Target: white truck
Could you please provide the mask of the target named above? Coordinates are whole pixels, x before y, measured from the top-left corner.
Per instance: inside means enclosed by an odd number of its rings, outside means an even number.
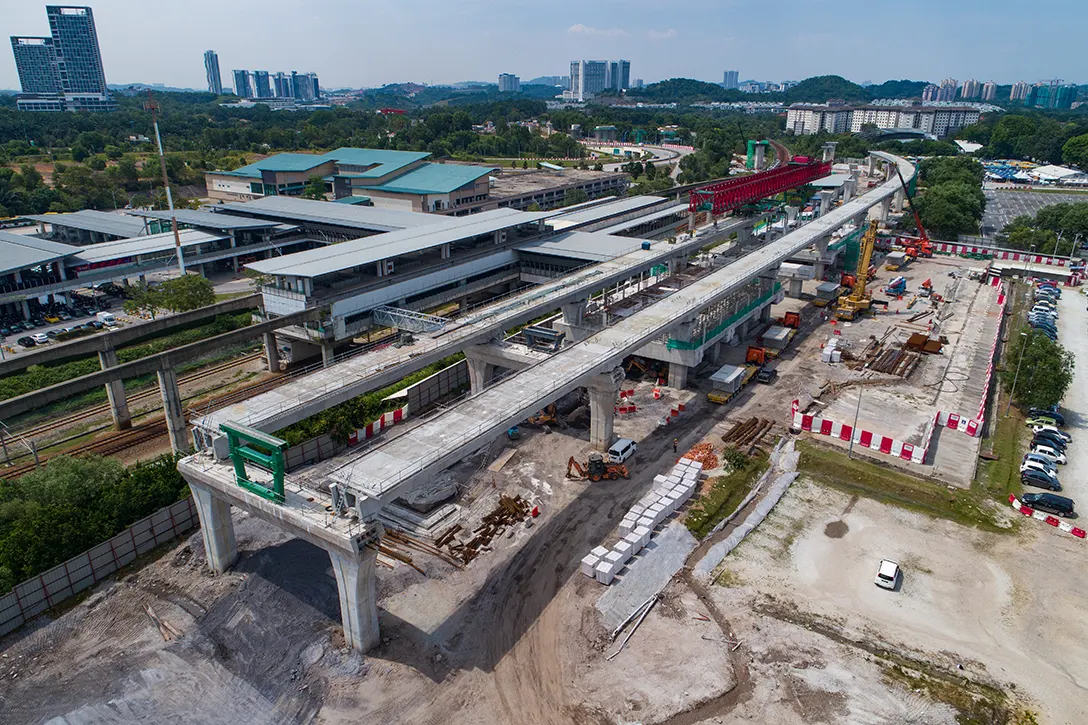
[[[108,327],[114,327],[119,324],[113,314],[107,311],[97,312],[96,317],[97,321]]]

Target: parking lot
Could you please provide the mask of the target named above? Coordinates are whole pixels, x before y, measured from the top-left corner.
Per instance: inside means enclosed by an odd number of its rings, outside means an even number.
[[[1088,194],[996,190],[988,189],[983,192],[988,200],[982,221],[983,236],[991,237],[1003,230],[1005,226],[1018,216],[1024,215],[1033,216],[1043,207],[1060,203],[1069,203],[1088,202]]]
[[[96,314],[100,311],[109,312],[115,319],[117,325],[129,324],[135,320],[122,311],[123,299],[120,295],[101,292],[92,298],[89,290],[82,294],[74,295],[70,304],[65,304],[62,297],[57,296],[55,303],[36,308],[32,316],[33,325],[24,320],[4,320],[0,330],[0,342],[4,346],[6,354],[17,353],[53,343],[53,336],[70,329],[89,326],[102,330],[107,328],[96,320]],[[31,345],[23,345],[27,337],[33,339],[35,335],[45,335],[50,339]]]

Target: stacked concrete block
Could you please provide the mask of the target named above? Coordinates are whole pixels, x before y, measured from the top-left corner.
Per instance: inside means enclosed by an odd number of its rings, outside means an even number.
[[[592,578],[596,577],[597,566],[604,558],[609,551],[608,549],[602,546],[597,546],[585,557],[581,561],[580,571],[585,575]]]
[[[599,583],[607,585],[611,583],[615,576],[615,571],[607,561],[600,561],[595,568],[595,578]]]

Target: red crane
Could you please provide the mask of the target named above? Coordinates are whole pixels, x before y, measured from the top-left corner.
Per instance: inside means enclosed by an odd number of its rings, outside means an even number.
[[[908,187],[897,165],[896,171],[905,195],[909,209],[913,215],[919,235],[919,243],[917,247],[915,256],[920,256],[929,258],[933,256],[933,246],[913,203],[913,199]]]

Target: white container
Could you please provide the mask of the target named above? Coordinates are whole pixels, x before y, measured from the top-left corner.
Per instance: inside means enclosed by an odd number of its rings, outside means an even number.
[[[591,578],[595,578],[595,569],[600,560],[592,554],[588,554],[582,558],[580,568],[581,573]]]
[[[615,573],[610,564],[605,561],[601,561],[595,568],[595,577],[598,582],[605,585],[610,584],[614,578]]]

